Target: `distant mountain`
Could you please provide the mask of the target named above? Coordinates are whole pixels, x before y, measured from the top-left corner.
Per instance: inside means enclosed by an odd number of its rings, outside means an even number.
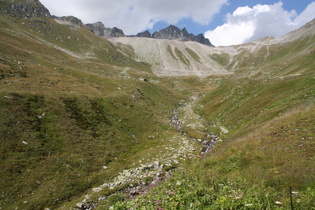
[[[149,31],[145,31],[137,34],[136,37],[143,37],[159,39],[166,39],[184,41],[193,41],[201,43],[206,45],[213,46],[210,41],[209,39],[205,38],[203,34],[193,35],[192,33],[188,33],[187,29],[185,28],[184,28],[181,30],[177,27],[173,25],[168,26],[168,27],[155,32],[152,35]]]
[[[123,31],[123,30],[120,29],[115,27],[111,28],[106,28],[102,22],[95,22],[97,23],[90,24],[86,24],[86,26],[92,30],[96,35],[106,38],[117,37],[124,37],[125,35]]]
[[[164,39],[184,41],[193,41],[210,46],[213,46],[209,40],[209,39],[205,38],[203,34],[193,35],[192,33],[188,33],[187,29],[183,28],[182,30],[177,27],[173,25],[168,26],[168,27],[155,32],[152,35],[148,30],[139,33],[134,36],[132,35],[127,37],[142,37],[158,39]],[[120,29],[115,27],[111,28],[106,28],[102,22],[95,22],[97,23],[90,24],[86,24],[86,26],[92,30],[96,35],[106,38],[121,37],[125,37],[124,31]]]
[[[70,25],[79,26],[83,27],[84,26],[83,22],[79,19],[73,16],[64,16],[62,17],[52,16],[55,20],[57,22],[64,25]]]

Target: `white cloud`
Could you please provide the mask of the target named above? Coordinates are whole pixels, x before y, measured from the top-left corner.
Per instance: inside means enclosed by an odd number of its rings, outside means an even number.
[[[123,29],[126,34],[134,34],[143,30],[152,28],[155,23],[159,21],[164,21],[170,24],[174,24],[183,18],[190,18],[197,23],[206,25],[211,21],[214,14],[218,13],[221,7],[229,1],[227,0],[193,0],[195,1],[187,0],[66,0],[40,0],[50,11],[54,15],[61,16],[72,15],[80,18],[85,23],[93,23],[98,21],[102,21],[106,27],[113,27],[115,26]]]
[[[212,44],[216,46],[223,46],[240,44],[268,36],[272,36],[276,38],[283,36],[290,31],[295,30],[314,18],[315,18],[315,2],[313,2],[301,13],[298,16],[295,10],[287,11],[283,9],[283,2],[279,2],[272,5],[263,5],[259,4],[251,8],[247,6],[237,8],[231,15],[230,13],[226,15],[226,22],[221,26],[219,26],[213,30],[205,32],[205,37],[209,38]]]

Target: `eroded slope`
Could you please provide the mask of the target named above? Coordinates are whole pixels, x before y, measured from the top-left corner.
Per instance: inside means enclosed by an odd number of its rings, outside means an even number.
[[[205,77],[211,75],[216,75],[229,74],[229,72],[216,62],[210,58],[210,54],[214,48],[194,42],[182,42],[174,40],[151,39],[147,38],[125,37],[120,38],[113,38],[109,40],[115,43],[122,43],[126,45],[132,46],[139,60],[147,62],[151,64],[153,73],[159,76],[184,76],[195,75],[199,77]]]

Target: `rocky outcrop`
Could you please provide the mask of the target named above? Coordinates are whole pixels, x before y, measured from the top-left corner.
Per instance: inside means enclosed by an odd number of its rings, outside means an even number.
[[[94,34],[98,35],[99,36],[107,38],[116,37],[123,37],[125,36],[123,31],[120,29],[115,27],[111,28],[106,28],[102,22],[95,22],[97,23],[90,24],[86,24],[86,26],[92,30]]]
[[[40,0],[9,0],[5,1],[1,0],[0,3],[0,11],[5,15],[9,15],[15,17],[21,18],[42,17],[51,17],[51,15],[48,9],[43,6],[39,1]]]
[[[188,37],[183,36],[183,32],[180,29],[173,25],[171,25],[168,27],[155,32],[152,34],[152,38],[163,39],[172,39],[184,41],[188,41]]]
[[[141,37],[152,38],[152,34],[147,30],[146,31],[138,33],[136,36],[137,37]]]
[[[52,16],[52,18],[54,18],[56,22],[61,23],[59,24],[69,25],[78,26],[82,26],[80,27],[84,26],[83,22],[79,19],[73,16],[66,16],[60,17]]]
[[[184,28],[181,30],[177,27],[173,25],[171,25],[168,27],[155,32],[152,35],[149,31],[145,31],[137,34],[136,37],[143,37],[159,39],[166,39],[184,41],[193,41],[201,43],[209,46],[213,46],[210,41],[209,39],[205,38],[203,34],[200,34],[196,36],[191,33],[188,33],[187,29],[185,28]]]

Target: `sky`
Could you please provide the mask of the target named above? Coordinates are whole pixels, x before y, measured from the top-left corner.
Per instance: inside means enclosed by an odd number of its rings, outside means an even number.
[[[47,8],[48,8],[52,15],[61,16],[74,16],[80,19],[85,23],[94,23],[100,21],[107,27],[117,27],[123,30],[126,35],[133,35],[148,29],[151,33],[166,27],[171,24],[175,25],[181,29],[185,27],[189,33],[198,34],[202,33],[214,46],[224,46],[241,44],[268,36],[278,38],[293,30],[297,29],[305,24],[315,18],[315,0],[207,0],[65,0],[39,0]]]

